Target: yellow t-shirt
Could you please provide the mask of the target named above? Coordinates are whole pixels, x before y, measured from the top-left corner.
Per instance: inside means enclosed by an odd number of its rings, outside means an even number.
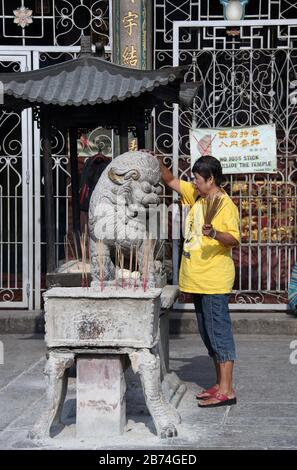
[[[179,275],[179,286],[181,291],[189,293],[212,294],[227,294],[231,292],[233,287],[235,276],[235,268],[231,253],[231,248],[226,247],[218,241],[202,235],[202,228],[204,222],[201,199],[197,200],[197,193],[192,183],[187,182],[180,180],[181,201],[183,205],[187,205],[191,207],[186,219],[184,235],[184,244],[182,258]],[[238,209],[223,189],[223,204],[211,223],[217,231],[230,233],[236,240],[240,241],[239,222],[239,216]]]

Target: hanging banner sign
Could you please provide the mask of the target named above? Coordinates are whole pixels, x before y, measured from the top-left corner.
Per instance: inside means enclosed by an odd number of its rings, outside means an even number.
[[[114,16],[114,52],[113,54],[115,63],[138,69],[146,69],[146,52],[147,30],[146,20],[147,0],[114,0],[113,4]]]
[[[190,133],[191,157],[192,167],[196,160],[204,155],[210,155],[218,159],[221,163],[224,174],[268,173],[277,173],[277,146],[276,129],[275,125],[262,125],[253,127],[223,128],[211,129],[207,128],[199,129],[192,129]]]

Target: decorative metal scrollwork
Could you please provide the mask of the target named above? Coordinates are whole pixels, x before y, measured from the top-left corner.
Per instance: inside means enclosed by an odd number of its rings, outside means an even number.
[[[14,292],[13,290],[9,289],[0,289],[0,302],[13,302],[15,297]]]
[[[2,9],[0,9],[0,35],[7,41],[14,45],[30,45],[34,39],[35,44],[62,46],[73,46],[79,44],[82,36],[91,34],[96,37],[96,41],[102,41],[107,45],[109,42],[109,0],[74,0],[70,1],[66,0],[27,0],[26,4],[21,0],[19,6],[13,10],[10,2],[2,0]]]

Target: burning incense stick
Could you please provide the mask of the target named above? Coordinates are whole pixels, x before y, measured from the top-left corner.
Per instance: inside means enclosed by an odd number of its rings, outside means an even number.
[[[80,244],[82,256],[82,287],[86,287],[87,286],[87,282],[86,277],[87,276],[86,271],[86,232],[80,236]]]
[[[74,234],[73,238],[75,250],[75,259],[77,260],[78,268],[79,270],[79,263],[78,248],[77,244],[76,235]]]
[[[157,253],[155,257],[154,256],[154,261],[156,261],[158,257],[161,252],[162,248],[163,249],[165,242],[165,241],[164,239],[161,243]]]
[[[152,249],[151,247],[152,252],[151,250],[153,257],[154,260],[154,255],[156,246],[157,244],[157,240],[153,240],[155,241],[152,240]]]
[[[101,251],[101,255],[100,272],[101,290],[102,292],[104,289],[104,244],[102,240],[100,241]]]
[[[146,265],[147,257],[146,250],[147,252],[146,245],[146,240],[143,245],[143,249],[142,266],[142,285],[144,292],[145,290],[145,281]]]
[[[73,249],[70,239],[69,240],[68,235],[67,237],[69,246],[70,246],[72,256],[75,261],[76,259],[76,257],[74,252]]]
[[[149,274],[151,270],[151,261],[153,253],[152,247],[153,243],[153,242],[150,238],[148,241],[147,256],[146,273],[146,290],[148,286]]]
[[[88,254],[89,258],[90,274],[91,272],[91,265],[92,261],[91,252],[90,237],[89,235],[88,237]]]
[[[131,246],[130,248],[130,252],[129,269],[129,288],[131,288],[131,280],[132,272],[133,256],[133,246]]]
[[[148,282],[149,268],[150,264],[149,262],[151,250],[151,239],[147,240],[146,239],[144,243],[143,262],[143,267],[144,265],[143,272],[143,286],[144,292],[146,291]]]
[[[154,254],[157,242],[157,240],[152,240],[150,237],[149,239],[145,241],[144,258],[144,271],[143,288],[144,292],[146,292],[148,284],[149,276],[151,265],[151,260],[155,261],[154,258]]]
[[[86,230],[83,235],[83,256],[82,254],[83,269],[85,281],[85,287],[87,287],[87,278],[86,261]]]
[[[121,283],[121,287],[123,288],[125,287],[124,278],[124,255],[121,249],[120,254],[120,262],[121,276],[122,278]]]
[[[64,239],[64,246],[65,260],[67,268],[67,273],[69,272],[68,261],[68,238],[67,234],[65,234]]]
[[[104,289],[104,244],[102,240],[99,240],[97,243],[98,265],[99,263],[99,278],[101,289],[102,292]]]
[[[84,276],[83,259],[83,250],[82,246],[83,242],[82,240],[82,236],[80,236],[80,243],[82,256],[81,271],[81,287],[84,287]]]
[[[85,287],[89,288],[88,287],[88,282],[87,263],[87,251],[88,234],[87,225],[85,225],[85,227],[83,237],[83,264],[85,280]]]
[[[118,289],[118,285],[119,269],[119,247],[116,243],[115,263],[116,275],[116,289]]]
[[[138,243],[135,247],[135,268],[134,285],[134,290],[136,289],[137,283],[137,277],[138,261]]]
[[[100,260],[100,277],[101,291],[105,290],[104,289],[104,262],[103,249],[104,251],[103,241],[101,241],[100,244],[100,255],[101,253]]]
[[[85,249],[84,253],[85,257],[85,268],[86,286],[88,289],[89,285],[88,274],[87,269],[87,262],[88,244],[89,239],[88,236],[88,228],[86,223],[85,225]]]

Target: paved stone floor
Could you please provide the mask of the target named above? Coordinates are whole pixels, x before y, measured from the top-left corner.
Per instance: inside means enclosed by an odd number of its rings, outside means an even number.
[[[235,387],[237,392],[238,402],[237,406],[205,410],[198,408],[194,396],[199,387],[210,386],[214,380],[214,369],[201,341],[196,335],[187,335],[170,339],[170,366],[187,385],[188,389],[178,408],[182,418],[182,424],[178,427],[179,437],[161,442],[157,437],[149,414],[135,412],[135,408],[128,395],[126,432],[121,436],[116,438],[97,436],[91,441],[86,441],[75,439],[75,378],[70,379],[69,390],[63,412],[65,426],[53,438],[39,445],[29,440],[27,434],[42,411],[45,394],[45,387],[42,372],[45,361],[45,350],[42,336],[16,335],[2,335],[0,339],[4,345],[4,365],[0,365],[0,449],[44,448],[57,449],[297,449],[297,365],[290,364],[290,343],[297,338],[288,336],[236,335],[238,358],[235,371]]]

